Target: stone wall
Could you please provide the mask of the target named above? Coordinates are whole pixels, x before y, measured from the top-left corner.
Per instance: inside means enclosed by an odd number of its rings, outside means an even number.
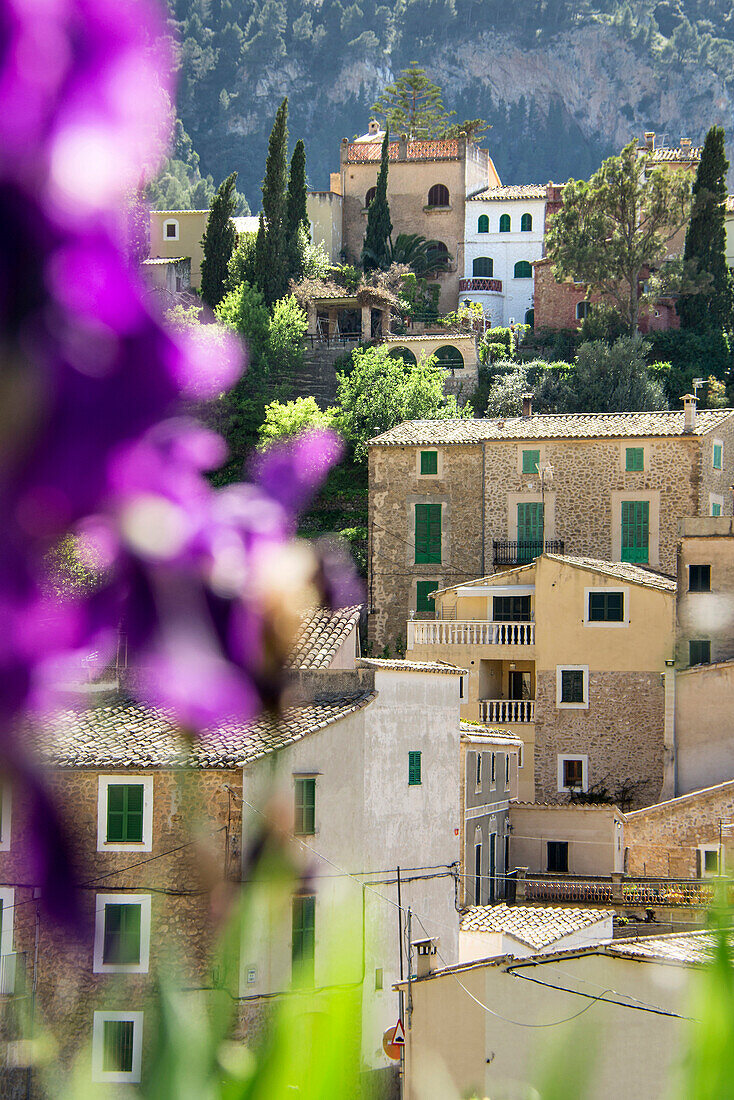
[[[732,863],[726,857],[732,849],[731,830],[719,827],[734,820],[734,780],[712,788],[692,793],[627,815],[625,826],[625,840],[628,851],[626,871],[630,874],[685,879],[695,878],[697,873],[697,851],[700,845],[718,846],[721,837],[724,853],[724,867],[730,874]]]
[[[663,776],[664,697],[660,673],[651,672],[600,672],[592,669],[589,674],[589,709],[558,709],[556,705],[556,670],[539,670],[537,674],[535,767],[536,797],[537,802],[567,802],[570,796],[558,791],[558,754],[588,755],[588,782],[590,787],[603,785],[615,802],[625,808],[625,793],[632,807],[648,805],[659,797]]]
[[[686,524],[679,546],[678,563],[678,665],[684,668],[689,664],[689,640],[694,639],[709,639],[711,643],[711,663],[734,660],[734,518],[709,518]],[[689,592],[689,569],[690,565],[710,565],[710,592]]]
[[[581,324],[576,315],[577,304],[586,298],[586,286],[568,281],[558,282],[553,274],[552,262],[548,259],[542,259],[534,264],[534,323],[536,331],[550,330],[576,329]]]

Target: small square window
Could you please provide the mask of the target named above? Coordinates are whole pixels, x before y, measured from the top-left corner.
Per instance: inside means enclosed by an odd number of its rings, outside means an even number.
[[[694,592],[710,592],[711,588],[710,572],[711,568],[709,564],[691,564],[689,567],[689,591]]]
[[[547,866],[548,872],[555,873],[568,873],[568,841],[547,841]]]
[[[523,450],[522,455],[522,474],[532,474],[537,475],[539,471],[540,461],[540,450]]]
[[[422,781],[421,762],[421,751],[410,751],[408,755],[408,785],[421,785]]]
[[[153,776],[100,776],[98,800],[98,850],[123,851],[150,851],[152,847],[152,820]]]
[[[295,778],[295,800],[294,831],[296,835],[315,835],[315,797],[316,781],[315,777]]]
[[[176,223],[170,222],[166,224],[166,239],[176,239],[177,235],[177,227]]]
[[[721,873],[719,855],[719,850],[717,846],[701,846],[697,852],[697,873],[699,878],[705,877],[716,876]]]
[[[592,622],[624,622],[624,593],[619,591],[597,591],[589,593],[588,620]]]
[[[94,1081],[101,1083],[136,1083],[140,1081],[141,1073],[143,1012],[112,1012],[102,1011],[94,1013],[92,1049],[92,1076]]]
[[[711,513],[712,517],[717,517],[721,516],[722,512],[722,505],[718,502],[712,502],[711,507]]]
[[[643,471],[644,467],[644,448],[632,447],[626,447],[626,471],[633,472]]]
[[[151,898],[149,894],[114,894],[96,894],[95,910],[94,973],[147,973],[149,966],[151,915]]]
[[[379,991],[383,990],[383,968],[375,968],[375,990]]]
[[[566,703],[584,703],[584,675],[582,670],[574,670],[564,669],[561,673],[561,702]]]
[[[710,640],[689,640],[689,662],[690,666],[710,664],[711,658],[710,654],[711,646]]]
[[[562,763],[563,771],[563,784],[564,788],[583,788],[583,759],[564,759]]]
[[[416,582],[416,612],[419,614],[435,614],[435,603],[433,597],[433,593],[438,589],[438,581],[424,581],[420,580]]]
[[[723,442],[715,442],[713,445],[713,468],[721,471],[723,463]]]
[[[438,472],[438,451],[420,451],[420,471],[421,475],[436,475]]]

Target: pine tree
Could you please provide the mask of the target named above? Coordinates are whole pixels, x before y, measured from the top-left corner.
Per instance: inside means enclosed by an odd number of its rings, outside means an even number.
[[[680,296],[677,305],[682,327],[699,332],[729,327],[729,277],[725,256],[725,206],[727,194],[726,175],[729,166],[725,153],[725,132],[722,127],[712,126],[706,136],[693,188],[693,208],[685,239],[684,265],[691,265],[693,276],[710,276],[710,283],[702,292]]]
[[[372,107],[376,115],[385,119],[386,127],[398,133],[405,133],[412,139],[432,138],[444,133],[449,126],[449,120],[456,112],[445,112],[440,87],[431,81],[424,70],[413,61],[409,68],[402,71],[397,80],[386,87],[382,95]]]
[[[297,279],[302,273],[302,261],[300,243],[301,233],[305,231],[306,239],[310,241],[310,229],[307,211],[306,196],[306,157],[304,143],[300,138],[296,143],[291,161],[287,197],[286,236],[290,276]]]
[[[201,267],[201,298],[213,310],[224,296],[229,262],[236,243],[236,230],[232,219],[236,203],[235,185],[238,173],[234,172],[222,182],[212,201],[205,231],[202,238],[203,256]]]
[[[262,246],[261,288],[267,305],[271,306],[286,294],[288,285],[288,258],[286,244],[287,190],[287,148],[288,132],[287,128],[288,102],[287,96],[278,108],[269,141],[265,175],[262,186],[262,208],[265,225],[264,239]]]
[[[366,233],[362,253],[362,265],[366,271],[388,267],[390,262],[390,238],[392,230],[389,205],[387,199],[389,131],[386,129],[382,145],[381,163],[376,186],[376,193],[368,208]]]

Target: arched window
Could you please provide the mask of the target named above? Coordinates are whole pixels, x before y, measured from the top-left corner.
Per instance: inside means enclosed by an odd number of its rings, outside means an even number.
[[[511,232],[511,220],[509,214],[504,214],[500,216],[499,227],[499,232]]]
[[[464,361],[461,352],[456,348],[450,345],[445,345],[438,348],[433,354],[439,366],[449,370],[464,369]]]
[[[514,278],[521,279],[532,278],[532,267],[529,261],[521,260],[514,265]]]
[[[525,324],[529,326],[532,329],[534,329],[534,309],[528,309],[525,314]]]
[[[576,316],[577,320],[582,320],[589,316],[591,309],[591,303],[586,300],[577,303],[576,310]]]
[[[491,278],[493,275],[493,259],[488,257],[478,257],[473,260],[473,276],[481,278]]]
[[[388,354],[390,358],[402,360],[406,366],[415,366],[417,362],[415,355],[411,350],[405,347],[392,347]]]
[[[526,212],[522,215],[521,220],[521,231],[526,232],[532,231],[532,215]]]
[[[437,207],[446,207],[450,205],[450,198],[448,188],[442,184],[436,184],[431,187],[428,194],[428,206]]]
[[[163,230],[164,240],[179,240],[179,224],[177,220],[173,219],[169,219],[164,222]]]
[[[483,214],[479,216],[478,222],[477,233],[489,233],[489,218],[487,214]]]
[[[428,241],[427,254],[428,272],[441,272],[449,270],[452,259],[447,246],[444,242],[436,240]]]
[[[369,188],[365,196],[364,207],[368,208],[370,204],[376,196],[376,186],[372,186],[374,187]]]

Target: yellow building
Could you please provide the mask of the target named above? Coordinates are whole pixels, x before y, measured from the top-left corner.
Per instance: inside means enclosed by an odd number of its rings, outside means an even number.
[[[588,558],[545,554],[526,565],[435,592],[435,619],[407,622],[407,659],[445,661],[468,669],[461,717],[512,733],[524,741],[519,773],[519,800],[561,802],[578,793],[604,794],[623,807],[646,805],[658,799],[663,779],[664,745],[672,742],[672,700],[675,635],[675,579],[636,565],[606,562]]]
[[[201,241],[210,211],[206,210],[150,211],[150,259],[162,258],[189,257],[191,262],[190,286],[195,289],[200,287],[202,250]]]

